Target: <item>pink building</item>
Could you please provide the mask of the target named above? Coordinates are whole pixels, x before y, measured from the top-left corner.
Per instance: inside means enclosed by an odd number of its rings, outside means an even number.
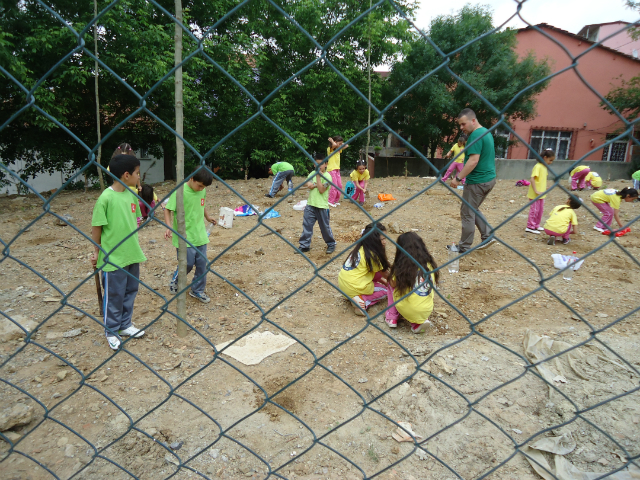
[[[640,39],[634,41],[627,28],[629,22],[619,21],[599,24],[587,25],[578,32],[578,36],[583,37],[592,42],[601,42],[605,46],[637,58],[640,50]]]
[[[590,151],[602,145],[606,139],[615,138],[623,123],[600,107],[599,98],[583,83],[574,70],[570,69],[552,78],[548,86],[537,98],[537,117],[530,121],[515,121],[513,126],[517,134],[539,151],[548,148],[555,150],[557,160],[576,160],[586,155],[585,160],[630,161],[629,141],[617,142],[610,147],[601,148],[587,155]],[[605,95],[613,88],[620,85],[622,79],[627,80],[640,74],[640,61],[634,57],[605,46],[598,46],[579,59],[577,68],[580,73],[600,94]],[[517,35],[518,43],[516,50],[522,57],[531,51],[539,59],[548,58],[553,72],[557,72],[571,65],[572,60],[560,46],[529,26],[520,30]],[[541,23],[538,27],[556,41],[560,43],[574,56],[580,55],[595,43],[582,37],[546,24]],[[524,144],[520,143],[512,146],[500,156],[512,159],[533,158]]]

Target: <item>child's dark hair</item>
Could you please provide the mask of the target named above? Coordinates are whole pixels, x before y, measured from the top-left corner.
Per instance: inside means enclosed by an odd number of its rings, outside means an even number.
[[[356,161],[356,169],[360,167],[361,166],[365,166],[365,169],[367,165],[367,161],[364,159],[360,159]]]
[[[554,150],[550,149],[545,149],[542,153],[542,157],[545,158],[551,158],[555,159],[555,155],[556,157]]]
[[[400,235],[397,239],[397,244],[405,250],[413,259],[408,256],[398,248],[395,256],[394,263],[391,269],[390,278],[395,277],[396,287],[401,295],[404,295],[414,288],[416,280],[421,270],[418,265],[422,266],[427,272],[438,267],[433,257],[429,252],[422,238],[416,232],[408,232]],[[434,273],[436,285],[439,281],[439,270]]]
[[[582,205],[582,200],[579,198],[573,195],[572,194],[569,198],[569,204],[570,205],[561,207],[558,211],[561,211],[567,208],[576,209],[580,208]]]
[[[112,155],[112,159],[116,157],[118,155],[133,155],[133,150],[130,144],[126,143],[122,143],[117,147]]]
[[[379,233],[375,232],[365,237],[366,234],[375,227],[380,232],[385,232],[386,228],[383,224],[375,222],[367,225],[364,229],[362,234],[362,238],[356,245],[350,254],[347,260],[353,265],[357,260],[358,254],[361,247],[364,248],[364,260],[369,272],[373,272],[373,263],[374,261],[380,265],[383,271],[389,269],[390,265],[386,255],[385,247],[382,243]]]
[[[150,207],[154,199],[154,190],[152,186],[147,184],[144,185],[143,184],[139,195]]]
[[[343,137],[339,135],[335,135],[337,136],[333,136],[332,138],[334,142],[344,142]]]
[[[313,157],[316,161],[320,160],[324,160],[325,157],[323,153],[319,152],[315,152]]]
[[[196,171],[192,178],[194,181],[202,183],[205,186],[210,186],[213,181],[213,176],[211,172],[205,168],[196,167],[201,169]]]
[[[633,188],[625,187],[620,191],[616,191],[617,196],[618,194],[623,200],[627,197],[636,198],[640,195],[639,194],[637,190]]]
[[[110,160],[109,169],[112,174],[118,179],[122,179],[125,173],[133,174],[136,168],[140,166],[140,162],[138,158],[132,155],[121,154],[114,157]]]
[[[468,136],[464,134],[463,134],[458,137],[458,142],[462,141],[466,142],[468,140]]]

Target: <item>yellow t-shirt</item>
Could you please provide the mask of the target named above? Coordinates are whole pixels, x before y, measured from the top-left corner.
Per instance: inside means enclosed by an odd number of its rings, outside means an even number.
[[[574,225],[578,225],[578,222],[576,214],[574,210],[566,205],[560,205],[553,208],[548,220],[544,223],[544,228],[557,233],[564,233],[568,230],[569,224]]]
[[[359,173],[357,169],[350,174],[351,181],[357,182],[365,180],[365,181],[370,179],[370,175],[368,169],[364,169],[366,170],[361,174]]]
[[[539,192],[544,192],[547,188],[547,180],[548,170],[547,166],[540,163],[537,163],[532,170],[531,177],[536,177],[535,184],[536,190]],[[530,185],[527,196],[529,199],[533,199],[537,197],[533,189],[533,185]],[[544,195],[539,198],[544,199],[547,195]]]
[[[602,177],[596,172],[591,171],[585,178],[585,181],[591,182],[591,186],[597,188],[601,187],[603,182]]]
[[[585,169],[590,168],[588,167],[583,165],[577,167],[570,172],[570,176],[572,177],[577,173]]]
[[[463,163],[464,161],[464,157],[466,156],[462,155],[458,156],[460,153],[463,149],[465,147],[460,147],[457,142],[451,149],[450,151],[452,154],[452,158],[456,158],[454,163]],[[459,157],[457,159],[456,156],[457,156]]]
[[[593,203],[599,203],[597,204],[605,203],[609,203],[612,208],[616,210],[620,209],[621,200],[621,196],[617,195],[615,189],[606,189],[593,193],[590,197]]]
[[[340,290],[348,297],[351,298],[357,295],[371,295],[374,291],[373,279],[376,272],[381,271],[382,267],[376,262],[372,261],[373,272],[368,271],[365,259],[364,249],[362,246],[358,252],[356,261],[352,263],[348,258],[339,273],[338,281]]]
[[[420,273],[419,274],[414,285],[415,291],[395,305],[399,313],[407,320],[412,323],[422,324],[427,320],[433,310],[434,302],[433,303],[434,290],[430,284],[426,283],[418,288],[418,287],[424,280]],[[398,289],[394,289],[393,298],[395,302],[408,292],[401,293]],[[435,285],[435,276],[431,273],[431,280]],[[428,264],[429,269],[433,268]]]
[[[326,171],[330,171],[338,169],[340,169],[340,158],[341,152],[333,153],[332,152],[331,147],[327,147],[327,156],[329,156],[328,164],[327,167]]]

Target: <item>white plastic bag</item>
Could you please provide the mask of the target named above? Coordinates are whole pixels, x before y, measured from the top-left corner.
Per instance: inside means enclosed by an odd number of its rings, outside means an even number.
[[[556,269],[563,269],[567,266],[569,261],[577,258],[572,255],[552,254],[553,262],[554,260],[554,265]],[[581,260],[573,264],[573,270],[578,270],[584,261],[585,260]]]
[[[307,200],[302,200],[291,207],[295,210],[298,211],[302,211],[306,208],[307,204]]]

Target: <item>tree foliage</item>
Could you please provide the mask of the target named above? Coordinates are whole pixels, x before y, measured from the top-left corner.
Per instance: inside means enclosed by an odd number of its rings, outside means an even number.
[[[412,144],[420,150],[430,150],[432,158],[437,148],[451,145],[459,132],[456,117],[464,107],[473,108],[483,126],[492,126],[499,118],[486,103],[444,68],[437,69],[446,61],[423,37],[417,37],[411,43],[409,52],[404,60],[393,66],[385,93],[385,100],[390,102],[424,76],[433,71],[431,76],[422,81],[391,108],[385,118],[391,128],[400,130],[405,137],[411,136]],[[450,57],[448,65],[452,72],[470,85],[498,110],[505,108],[520,92],[547,76],[551,72],[546,60],[538,61],[530,54],[520,60],[514,49],[516,45],[516,30],[506,29],[475,41]],[[445,55],[456,50],[493,29],[491,12],[487,7],[466,5],[456,15],[442,15],[433,19],[427,34]],[[547,85],[541,83],[518,96],[505,112],[506,120],[531,119],[535,113],[535,98]]]

